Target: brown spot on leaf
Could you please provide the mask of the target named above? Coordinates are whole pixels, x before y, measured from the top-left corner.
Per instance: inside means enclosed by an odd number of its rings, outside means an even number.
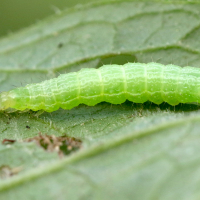
[[[30,126],[26,125],[26,128],[29,129],[30,129]]]
[[[54,135],[46,135],[48,134],[42,135],[40,132],[39,135],[32,138],[29,138],[24,141],[27,142],[32,142],[32,141],[36,142],[37,145],[40,146],[49,152],[58,152],[58,153],[61,158],[65,155],[67,155],[81,148],[82,142],[81,140],[73,137],[61,136],[57,137]]]
[[[16,142],[16,140],[10,139],[3,139],[2,144],[11,144],[15,142]]]
[[[60,42],[57,47],[60,48],[62,48],[64,44],[61,42]]]
[[[1,179],[5,179],[17,174],[22,170],[22,167],[18,167],[12,168],[10,166],[6,165],[2,165],[1,167],[0,165],[0,177]]]

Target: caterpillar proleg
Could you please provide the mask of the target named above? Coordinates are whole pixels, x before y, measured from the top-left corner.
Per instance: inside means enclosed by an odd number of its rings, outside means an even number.
[[[85,104],[89,106],[93,106],[98,103],[104,101],[114,104],[119,104],[127,100],[137,103],[142,103],[148,101],[148,100],[156,104],[166,102],[172,105],[176,105],[180,103],[200,102],[200,68],[188,67],[180,67],[173,65],[164,65],[156,63],[150,63],[146,64],[138,63],[128,63],[124,65],[104,65],[98,69],[84,68],[79,71],[61,75],[56,78],[48,80],[35,84],[29,84],[24,87],[20,87],[0,94],[0,110],[6,110],[10,108],[21,111],[29,109],[34,111],[41,110],[51,112],[61,108],[66,109],[70,109],[81,104]]]

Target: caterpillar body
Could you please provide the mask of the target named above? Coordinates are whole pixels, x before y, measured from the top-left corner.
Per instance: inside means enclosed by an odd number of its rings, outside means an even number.
[[[24,87],[20,87],[0,94],[0,110],[5,110],[10,108],[21,111],[29,109],[34,111],[41,110],[51,112],[61,108],[66,109],[70,109],[82,103],[89,106],[93,106],[98,103],[104,101],[114,104],[118,104],[122,103],[127,99],[136,103],[142,103],[148,100],[154,103],[159,104],[164,101],[172,105],[176,105],[180,103],[200,102],[200,69],[192,67],[184,67],[184,68],[173,65],[164,65],[156,63],[150,63],[146,64],[138,63],[128,63],[124,65],[104,65],[98,69],[84,68],[79,71],[61,75],[57,78],[47,80],[37,84],[29,84]]]

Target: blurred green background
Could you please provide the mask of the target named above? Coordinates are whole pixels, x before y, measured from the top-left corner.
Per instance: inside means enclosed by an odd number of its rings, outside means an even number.
[[[63,10],[75,6],[83,5],[90,2],[98,2],[102,0],[72,0],[74,1],[68,0],[15,0],[0,0],[0,37],[6,36],[7,34],[11,33],[35,23],[40,20],[44,19],[46,17],[55,13],[59,13],[59,10]]]

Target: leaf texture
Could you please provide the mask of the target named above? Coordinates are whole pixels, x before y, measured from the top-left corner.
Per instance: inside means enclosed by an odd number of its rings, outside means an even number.
[[[5,138],[20,140],[35,136],[40,132],[58,136],[65,134],[83,139],[83,148],[77,152],[61,160],[54,154],[48,154],[33,144],[16,143],[12,146],[0,145],[1,165],[11,165],[15,167],[23,165],[24,169],[14,176],[5,180],[0,180],[0,198],[5,199],[18,199],[26,197],[30,199],[112,199],[164,199],[199,199],[199,166],[200,160],[199,153],[199,105],[183,104],[174,107],[167,104],[156,105],[149,102],[142,104],[134,104],[128,101],[120,105],[112,105],[104,102],[93,107],[81,105],[71,110],[59,110],[52,113],[45,113],[36,118],[35,112],[21,113],[0,114],[0,135],[1,141]],[[199,45],[200,37],[200,6],[199,2],[177,1],[106,1],[86,6],[70,9],[19,32],[0,40],[0,81],[1,91],[6,91],[28,83],[39,82],[46,79],[58,76],[58,73],[65,73],[87,67],[92,68],[111,63],[122,64],[129,62],[147,63],[152,61],[164,64],[175,64],[181,66],[200,67],[200,49]],[[35,157],[26,156],[35,149]]]

